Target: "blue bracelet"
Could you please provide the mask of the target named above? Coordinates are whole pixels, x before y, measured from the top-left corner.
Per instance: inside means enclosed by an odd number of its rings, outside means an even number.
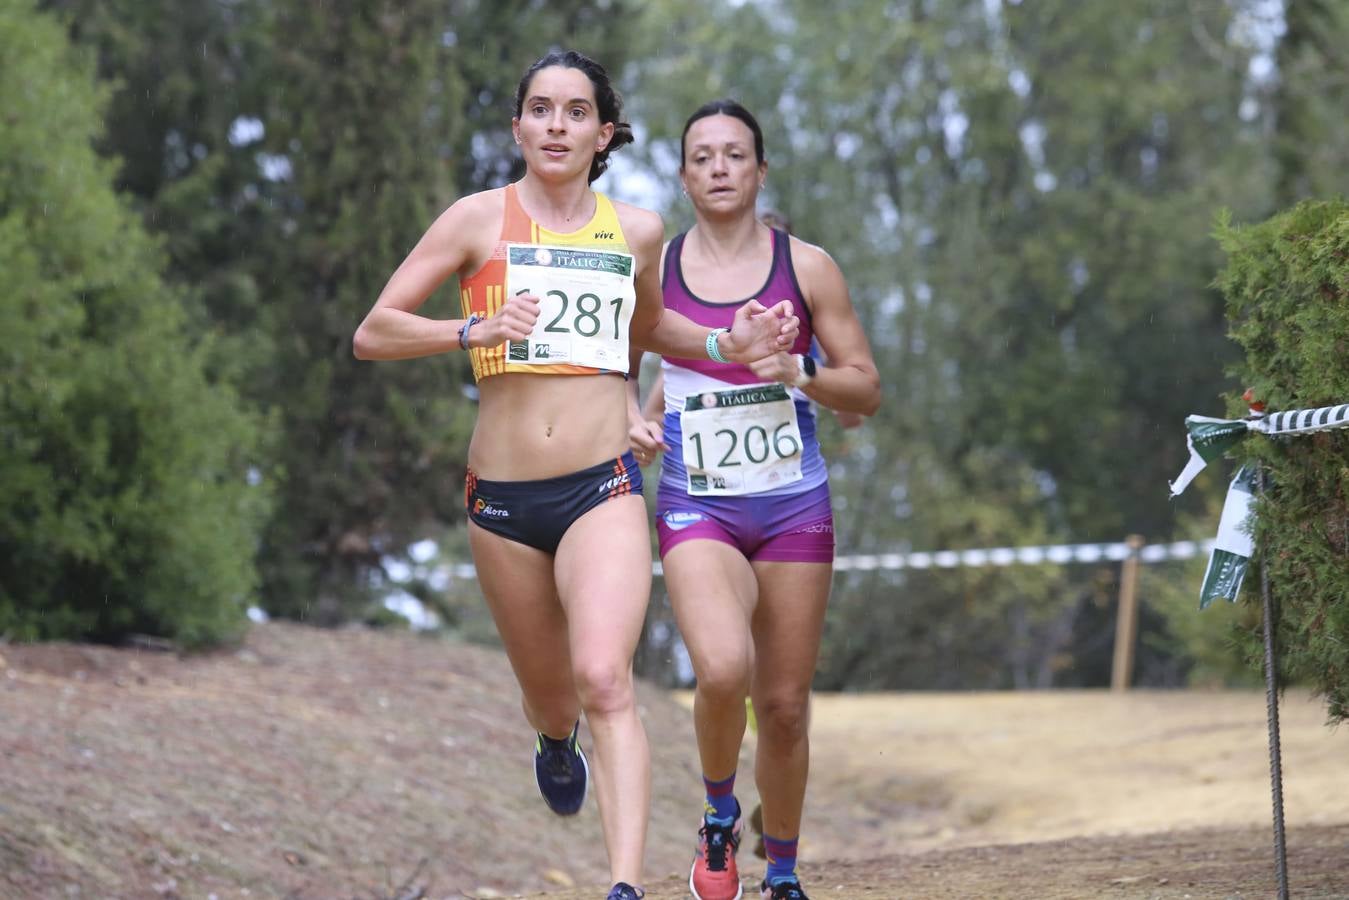
[[[475,312],[467,319],[465,323],[458,331],[458,342],[461,349],[466,351],[469,349],[468,342],[469,330],[473,325],[482,320]]]
[[[722,355],[719,349],[717,339],[720,334],[729,332],[728,328],[715,328],[708,334],[706,342],[706,352],[709,358],[719,363],[727,363],[730,361]]]

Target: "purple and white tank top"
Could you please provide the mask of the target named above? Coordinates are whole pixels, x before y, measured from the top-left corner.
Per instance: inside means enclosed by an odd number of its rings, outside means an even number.
[[[660,489],[697,495],[787,495],[809,491],[827,482],[827,470],[819,449],[813,405],[803,392],[781,383],[766,384],[745,365],[666,356],[662,358],[665,402],[664,437],[671,450],[663,455]],[[800,321],[800,332],[789,352],[808,354],[812,341],[811,315],[792,267],[789,235],[773,228],[773,259],[765,284],[750,297],[730,302],[714,302],[697,297],[688,287],[682,274],[681,255],[686,234],[677,235],[667,247],[662,285],[665,306],[706,327],[731,327],[736,309],[753,297],[767,307],[788,299]]]

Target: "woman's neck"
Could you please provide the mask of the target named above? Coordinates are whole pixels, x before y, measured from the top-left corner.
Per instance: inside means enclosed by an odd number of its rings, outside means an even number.
[[[711,220],[698,215],[697,224],[686,239],[695,241],[698,254],[715,265],[721,265],[753,255],[763,238],[760,228],[761,224],[752,213],[730,219]]]
[[[547,230],[564,233],[576,230],[592,218],[596,208],[596,200],[588,184],[582,180],[578,179],[558,183],[546,182],[528,173],[516,184],[517,196],[526,213],[536,222]]]

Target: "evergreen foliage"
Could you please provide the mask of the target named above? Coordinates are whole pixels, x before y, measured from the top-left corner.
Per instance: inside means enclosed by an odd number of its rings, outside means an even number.
[[[474,411],[470,374],[460,355],[376,365],[352,359],[349,337],[394,268],[437,213],[462,194],[502,184],[522,174],[510,133],[515,83],[528,63],[551,48],[572,45],[600,59],[622,83],[639,139],[597,187],[661,208],[672,231],[691,223],[674,176],[683,117],[711,97],[737,96],[760,117],[769,139],[767,204],[789,213],[801,238],[824,245],[844,270],[886,384],[883,410],[860,431],[843,433],[822,416],[842,554],[1195,536],[1166,498],[1165,483],[1183,459],[1176,424],[1228,387],[1222,372],[1236,357],[1212,280],[1222,255],[1206,233],[1218,206],[1250,222],[1295,199],[1345,191],[1344,56],[1349,30],[1344,4],[1313,0],[1274,11],[1264,0],[989,3],[984,0],[638,4],[609,0],[381,0],[357,5],[274,0],[46,0],[84,55],[48,49],[52,25],[18,0],[5,0],[4,106],[0,114],[0,260],[8,281],[0,485],[5,505],[3,631],[50,635],[56,608],[97,580],[79,571],[162,525],[170,551],[117,564],[118,589],[195,552],[202,579],[238,599],[250,593],[257,558],[261,602],[272,614],[326,623],[378,619],[387,562],[430,537],[450,562],[467,559],[460,486]],[[841,574],[830,609],[819,683],[823,688],[1100,685],[1108,668],[1117,565]],[[1173,565],[1144,578],[1140,683],[1175,683],[1193,671],[1226,678],[1221,640],[1180,620],[1192,580]],[[429,576],[408,587],[466,633],[491,634],[474,587]],[[136,516],[162,494],[180,517],[190,508],[215,509],[215,528]],[[72,607],[93,634],[162,630],[153,611],[112,627],[95,610]],[[425,308],[432,317],[457,314],[453,282]],[[1298,402],[1334,370],[1305,366]],[[106,187],[129,194],[152,243]],[[252,532],[265,495],[276,499],[260,541]],[[1252,369],[1250,382],[1272,390],[1274,370]],[[259,419],[274,421],[277,440],[258,443]],[[142,390],[155,365],[179,374]],[[148,465],[140,457],[172,445],[177,456]],[[88,86],[91,64],[103,83],[101,101]],[[621,180],[640,160],[649,178]],[[1195,487],[1216,505],[1219,484]]]
[[[1230,259],[1218,280],[1226,299],[1233,335],[1247,356],[1236,372],[1271,412],[1349,403],[1349,202],[1307,201],[1257,226],[1238,227],[1223,219],[1218,236]],[[1255,506],[1257,559],[1266,567],[1276,604],[1281,675],[1310,684],[1326,698],[1332,720],[1349,719],[1349,432],[1339,431],[1274,439],[1254,435],[1243,443],[1243,456],[1266,467],[1268,488]],[[1259,603],[1259,577],[1247,577],[1246,593]],[[1259,658],[1259,632],[1253,630],[1248,652]],[[1245,414],[1244,402],[1233,398],[1231,413]]]
[[[622,3],[458,0],[387,0],[355,6],[255,0],[49,0],[49,5],[68,12],[72,35],[96,54],[100,73],[113,84],[108,150],[124,159],[122,184],[138,197],[147,224],[165,239],[171,279],[193,300],[194,326],[216,337],[213,367],[240,375],[247,400],[278,419],[281,436],[261,472],[279,499],[259,549],[262,606],[273,615],[332,625],[377,616],[386,559],[402,557],[408,544],[461,525],[464,463],[474,412],[467,361],[456,355],[392,364],[359,363],[351,355],[350,336],[396,266],[437,214],[463,193],[500,185],[521,173],[510,130],[516,81],[529,63],[555,45],[576,46],[620,66]],[[423,308],[432,317],[458,315],[457,292],[452,282]]]
[[[92,68],[70,49],[60,24],[24,0],[0,0],[0,270],[6,274],[0,316],[7,323],[0,358],[0,630],[12,638],[118,640],[135,633],[163,636],[189,646],[224,641],[240,631],[256,580],[253,556],[266,491],[246,482],[260,452],[261,424],[244,410],[230,386],[212,379],[206,367],[210,347],[191,334],[181,300],[159,280],[163,254],[113,188],[114,165],[94,153],[105,95],[94,87]]]
[[[1285,32],[1277,48],[1278,85],[1273,125],[1273,138],[1279,166],[1279,199],[1281,208],[1307,198],[1327,198],[1349,194],[1349,78],[1344,77],[1349,67],[1349,4],[1336,0],[1297,0],[1284,4]]]

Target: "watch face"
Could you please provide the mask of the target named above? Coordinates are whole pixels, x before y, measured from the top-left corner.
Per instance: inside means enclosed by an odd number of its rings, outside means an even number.
[[[811,355],[803,355],[802,359],[804,372],[808,378],[813,378],[816,374],[816,361]]]

